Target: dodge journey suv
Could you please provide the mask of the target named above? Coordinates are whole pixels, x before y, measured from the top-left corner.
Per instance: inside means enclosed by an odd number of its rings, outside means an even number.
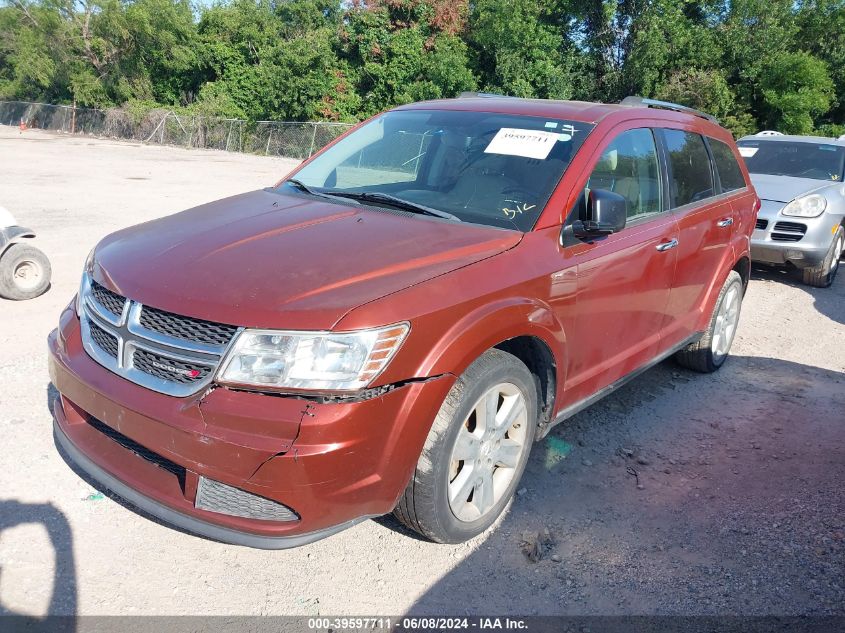
[[[487,529],[506,508],[523,473],[532,445],[564,420],[671,354],[694,371],[713,372],[725,362],[734,336],[749,272],[749,243],[759,202],[731,135],[707,115],[666,103],[630,98],[617,105],[475,96],[402,106],[360,124],[274,185],[113,233],[95,247],[85,265],[78,294],[49,338],[51,378],[61,396],[55,400],[55,438],[63,454],[91,478],[162,521],[215,540],[278,549],[314,541],[365,519],[393,511],[404,524],[438,542],[461,542]]]

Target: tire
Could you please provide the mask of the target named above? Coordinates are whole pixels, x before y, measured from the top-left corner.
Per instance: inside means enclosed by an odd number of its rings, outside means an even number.
[[[741,276],[735,271],[731,271],[725,281],[716,301],[707,331],[698,341],[679,351],[675,356],[677,362],[687,368],[702,373],[711,373],[719,369],[724,363],[727,358],[738,324],[744,290]],[[732,315],[728,318],[729,324],[724,323],[728,312]],[[722,330],[722,325],[727,325],[730,329]]]
[[[34,298],[46,292],[50,285],[51,275],[51,267],[48,258],[39,249],[20,243],[14,243],[0,257],[0,296],[13,300],[24,300]]]
[[[496,521],[512,498],[526,465],[537,427],[539,391],[537,380],[519,359],[503,350],[491,349],[478,358],[458,379],[446,397],[434,421],[413,474],[394,511],[395,516],[406,526],[433,541],[443,543],[460,543],[482,533]],[[487,425],[479,422],[483,415],[483,402],[494,402],[496,411],[502,417]],[[519,413],[511,418],[514,422],[510,425],[508,412]],[[460,491],[467,491],[467,499],[463,499]],[[464,454],[464,460],[454,459]]]
[[[818,266],[806,268],[802,270],[804,284],[815,287],[823,288],[831,285],[838,271],[841,257],[845,243],[845,230],[841,225],[834,236],[828,251],[824,259]]]

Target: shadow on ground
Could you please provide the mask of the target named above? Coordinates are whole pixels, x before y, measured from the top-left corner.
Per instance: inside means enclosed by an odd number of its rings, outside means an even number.
[[[770,358],[731,357],[718,374],[694,375],[667,361],[559,427],[535,449],[508,517],[456,567],[420,597],[409,614],[564,614],[575,615],[684,614],[800,615],[845,614],[845,423],[845,376],[839,373]],[[528,559],[524,542],[537,543],[538,563]]]
[[[46,630],[70,633],[76,629],[77,597],[76,571],[73,552],[73,535],[69,524],[63,513],[50,503],[22,503],[13,499],[0,500],[0,540],[5,531],[23,525],[42,525],[48,535],[54,554],[55,565],[50,598],[45,617],[40,617],[20,614],[8,608],[3,602],[0,593],[0,629],[11,631],[35,631]],[[4,568],[8,569],[8,563],[0,559],[0,579]],[[64,617],[58,618],[49,617],[58,614]]]
[[[840,270],[829,288],[817,288],[805,285],[802,281],[800,272],[784,268],[771,267],[758,265],[752,265],[751,280],[773,281],[787,285],[801,290],[812,296],[815,308],[822,314],[836,323],[845,324],[845,274]],[[841,261],[839,265],[845,269],[845,261]]]

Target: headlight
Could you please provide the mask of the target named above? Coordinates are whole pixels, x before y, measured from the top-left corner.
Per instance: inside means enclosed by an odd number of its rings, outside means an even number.
[[[239,385],[304,390],[348,391],[364,388],[379,375],[399,348],[409,330],[409,324],[402,323],[382,328],[349,332],[309,332],[247,329],[241,332],[221,366],[218,376],[218,382]]]
[[[819,194],[812,194],[804,197],[797,198],[784,207],[782,214],[786,216],[793,216],[810,218],[819,216],[824,212],[827,206],[827,201],[825,197]]]

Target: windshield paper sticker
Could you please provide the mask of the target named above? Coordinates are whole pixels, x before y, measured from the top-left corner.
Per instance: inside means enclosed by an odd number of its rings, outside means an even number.
[[[508,128],[501,128],[496,134],[484,151],[486,153],[509,155],[540,159],[546,159],[559,137],[558,133],[543,131]]]
[[[753,157],[757,152],[759,148],[755,147],[738,147],[741,156],[748,158]]]

